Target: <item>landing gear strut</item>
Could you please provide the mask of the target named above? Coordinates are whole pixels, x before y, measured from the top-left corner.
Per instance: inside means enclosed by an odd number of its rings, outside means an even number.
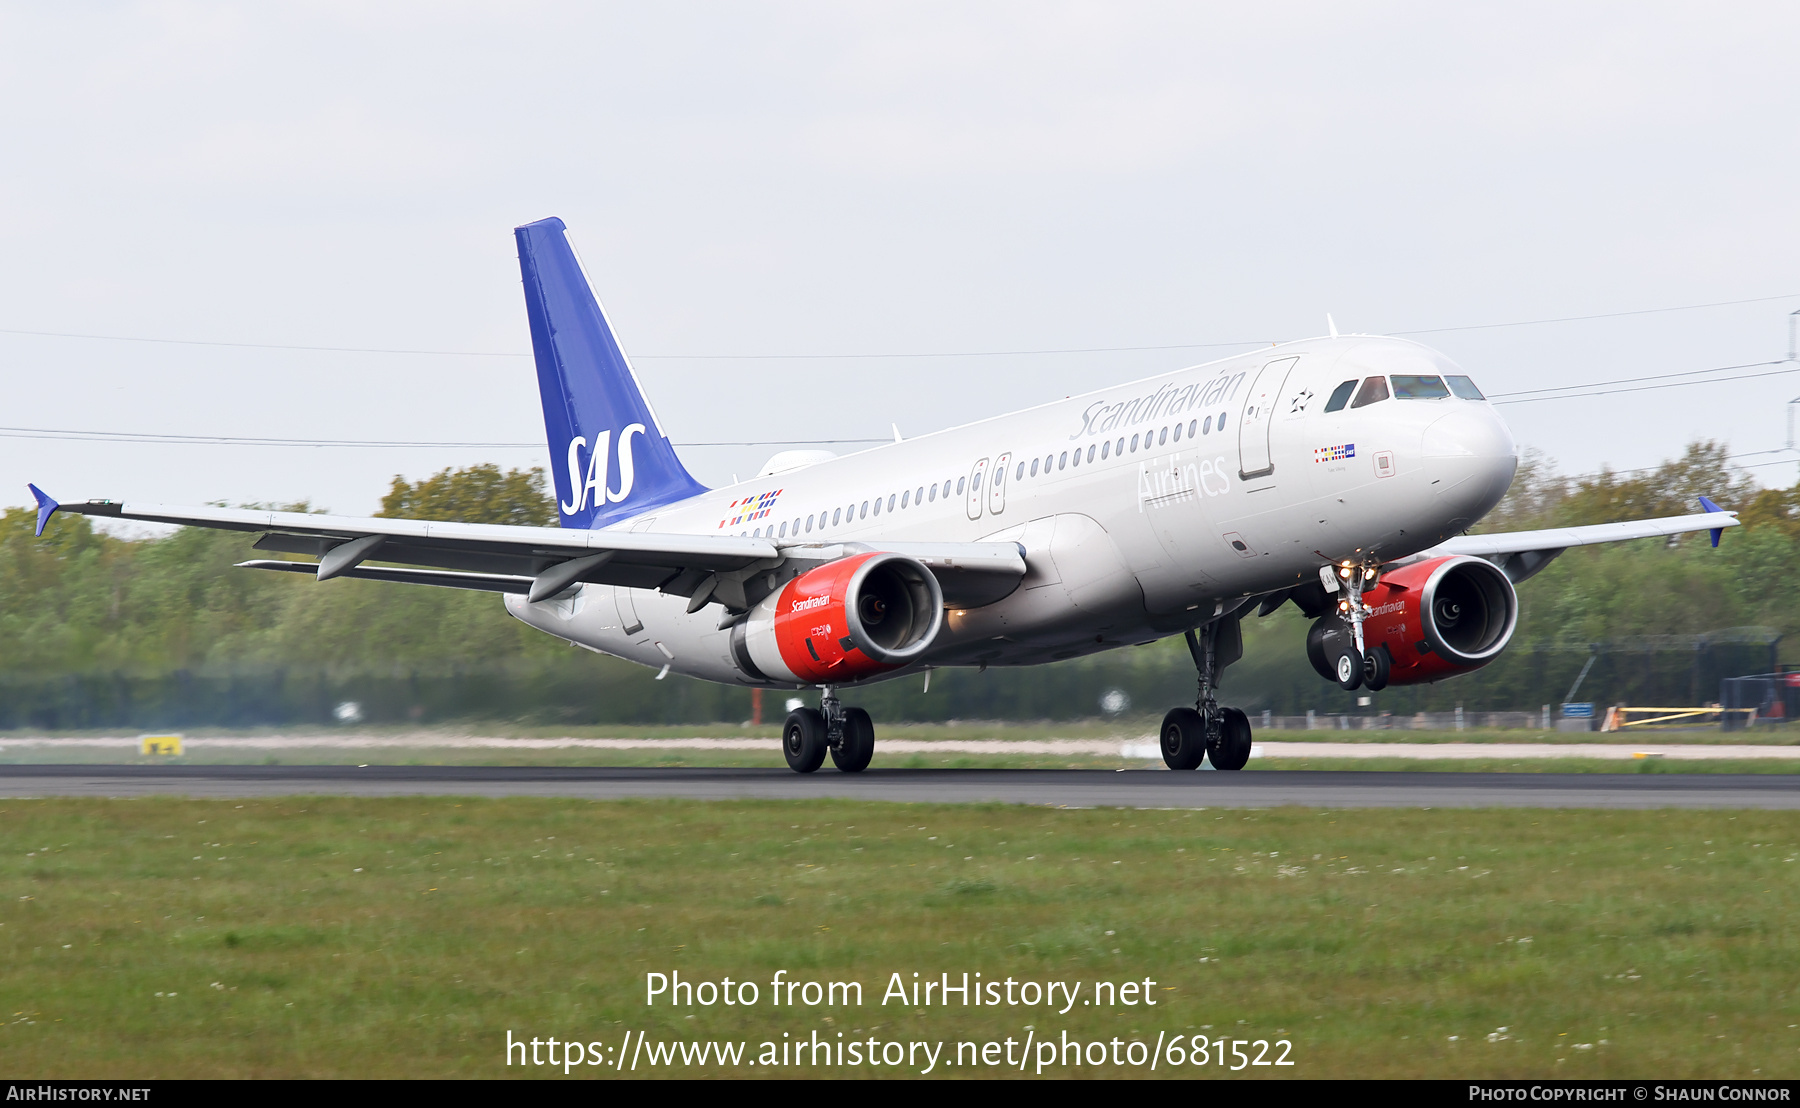
[[[874,729],[869,713],[858,707],[845,708],[838,699],[832,686],[822,686],[821,709],[799,708],[789,714],[783,728],[783,753],[789,767],[797,773],[811,773],[821,767],[827,753],[840,771],[852,773],[864,770],[871,760],[874,746]]]
[[[1181,707],[1171,710],[1163,719],[1160,737],[1160,748],[1166,765],[1175,770],[1194,770],[1208,757],[1216,770],[1240,770],[1247,762],[1251,751],[1252,732],[1247,716],[1238,708],[1222,707],[1216,701],[1219,621],[1215,621],[1196,631],[1187,631],[1186,640],[1198,672],[1198,693],[1195,708]]]
[[[1314,665],[1327,679],[1336,681],[1346,692],[1362,687],[1378,692],[1388,684],[1392,660],[1385,645],[1367,649],[1363,625],[1369,610],[1362,598],[1364,590],[1375,582],[1379,573],[1379,565],[1369,562],[1359,565],[1351,564],[1324,568],[1323,575],[1334,579],[1341,594],[1337,613],[1325,616],[1316,622],[1308,637],[1308,651]]]

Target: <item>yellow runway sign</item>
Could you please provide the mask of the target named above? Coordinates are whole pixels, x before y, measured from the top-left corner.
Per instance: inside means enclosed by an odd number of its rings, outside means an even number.
[[[182,752],[182,734],[166,734],[164,735],[144,735],[140,737],[140,750],[142,755],[151,756],[180,756]]]

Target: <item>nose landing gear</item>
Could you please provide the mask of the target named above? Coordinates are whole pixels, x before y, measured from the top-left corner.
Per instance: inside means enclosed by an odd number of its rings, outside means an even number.
[[[1333,583],[1341,594],[1337,612],[1321,616],[1308,632],[1307,654],[1317,672],[1349,692],[1364,686],[1372,692],[1386,688],[1390,678],[1392,659],[1385,645],[1367,650],[1362,626],[1369,610],[1362,598],[1363,591],[1377,579],[1380,567],[1373,563],[1323,568],[1321,575]]]
[[[842,772],[853,773],[863,771],[871,761],[874,745],[874,732],[871,718],[866,711],[858,707],[845,708],[835,695],[833,687],[823,686],[820,709],[802,707],[790,713],[783,727],[783,752],[789,768],[799,773],[810,773],[819,769],[828,752],[835,766]]]
[[[1172,770],[1194,770],[1209,757],[1215,770],[1241,770],[1251,754],[1252,730],[1246,714],[1238,708],[1219,706],[1215,696],[1219,664],[1219,620],[1195,632],[1188,631],[1186,639],[1198,672],[1198,696],[1195,708],[1177,707],[1164,716],[1159,737],[1161,752],[1166,765]]]

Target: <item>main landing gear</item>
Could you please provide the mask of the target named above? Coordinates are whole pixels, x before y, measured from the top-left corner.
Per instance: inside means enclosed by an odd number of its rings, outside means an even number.
[[[1198,671],[1198,696],[1195,708],[1179,707],[1168,712],[1163,719],[1160,734],[1160,747],[1165,764],[1172,770],[1194,770],[1209,757],[1215,770],[1241,770],[1248,761],[1252,744],[1252,729],[1246,714],[1240,709],[1218,705],[1214,694],[1217,686],[1219,621],[1215,621],[1197,632],[1188,631],[1186,640]]]
[[[789,767],[797,773],[810,773],[819,769],[828,753],[838,770],[849,773],[859,772],[867,767],[872,757],[874,740],[872,720],[866,711],[858,707],[844,708],[831,686],[823,686],[820,709],[802,707],[789,713],[783,728],[783,753]]]
[[[1362,627],[1369,608],[1362,598],[1363,591],[1377,580],[1380,567],[1372,564],[1325,567],[1324,576],[1335,575],[1340,595],[1337,612],[1320,617],[1309,631],[1306,644],[1309,660],[1322,677],[1336,682],[1347,692],[1364,686],[1372,692],[1384,689],[1389,682],[1392,660],[1385,644],[1366,651]]]

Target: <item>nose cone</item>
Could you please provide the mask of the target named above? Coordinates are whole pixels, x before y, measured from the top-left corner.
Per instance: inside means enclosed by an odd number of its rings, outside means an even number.
[[[1516,446],[1507,426],[1489,406],[1478,404],[1460,405],[1426,427],[1421,448],[1436,500],[1458,530],[1471,524],[1494,506],[1507,491],[1517,465]]]

